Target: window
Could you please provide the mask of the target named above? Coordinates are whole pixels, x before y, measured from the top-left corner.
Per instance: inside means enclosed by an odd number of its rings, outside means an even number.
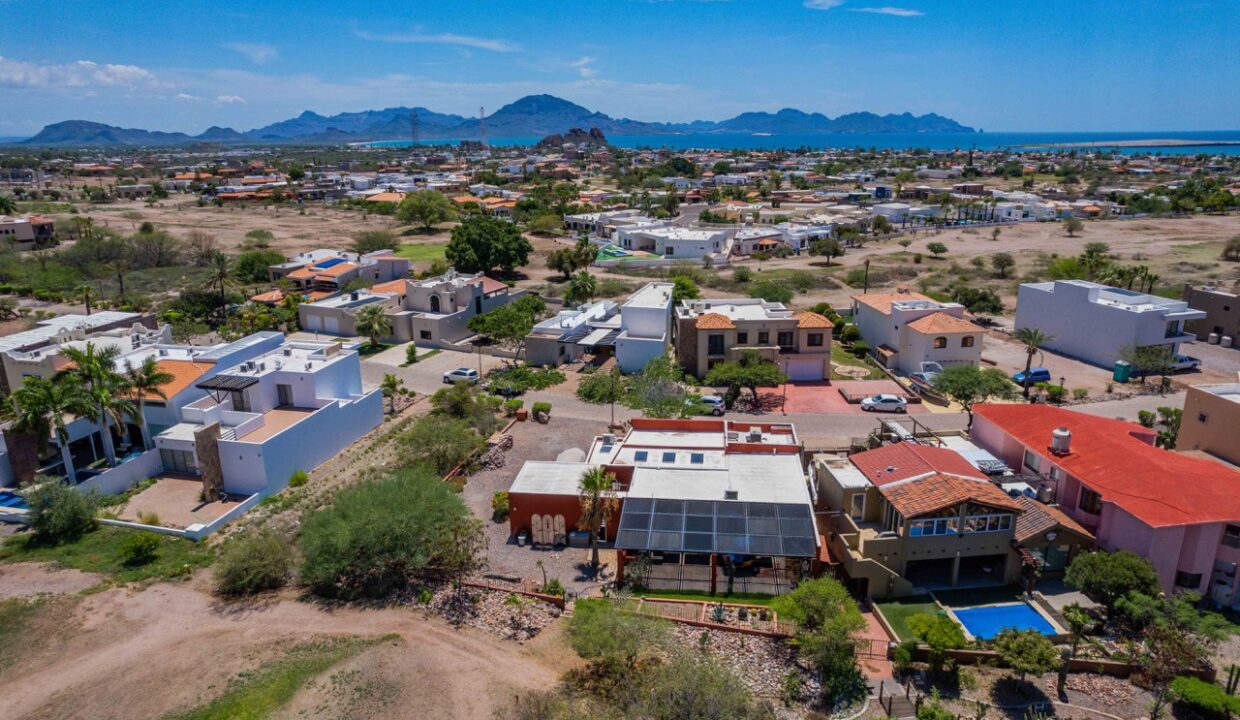
[[[691,453],[690,458],[691,464],[695,464],[700,465],[704,463],[704,453]]]
[[[721,334],[712,334],[708,336],[708,355],[724,355],[724,336]]]
[[[665,463],[674,463],[676,459],[676,452],[664,452],[662,455],[662,461]]]
[[[1240,526],[1234,525],[1226,525],[1222,540],[1222,544],[1229,547],[1240,548]]]
[[[644,451],[636,451],[634,456],[635,462],[644,462],[648,460],[648,452],[643,450]]]
[[[737,343],[741,345],[748,344],[748,332],[738,332],[737,337]]]
[[[1078,508],[1084,512],[1095,515],[1100,515],[1102,508],[1102,499],[1100,494],[1082,486],[1078,501]]]
[[[427,330],[420,330],[419,333],[419,338],[425,340],[429,340],[433,337],[431,331]]]
[[[758,334],[758,345],[769,345],[770,340],[768,331],[760,331]]]
[[[975,338],[972,336],[964,336],[961,340],[961,347],[969,348],[970,347],[974,347]]]
[[[1029,450],[1024,450],[1023,465],[1037,473],[1041,471],[1041,458]]]
[[[964,533],[978,533],[1001,532],[1011,530],[1012,515],[1004,513],[990,513],[988,514],[978,514],[970,515],[965,518]]]
[[[939,336],[934,339],[933,344],[934,349],[942,349],[946,348],[947,344],[947,338],[943,336]]]
[[[959,520],[955,518],[939,518],[937,519],[914,520],[909,522],[909,537],[917,537],[943,535],[956,534]]]
[[[794,333],[789,331],[782,331],[777,333],[777,342],[780,347],[790,347],[794,345],[794,338],[793,340]]]
[[[850,516],[855,520],[860,521],[864,519],[865,505],[865,492],[855,492],[851,497],[851,507]]]
[[[1198,418],[1198,422],[1205,425],[1208,421],[1208,414],[1203,412],[1204,413],[1199,413]]]
[[[1200,573],[1189,573],[1181,571],[1177,571],[1174,583],[1176,587],[1195,590],[1199,588],[1203,575]]]
[[[821,347],[824,343],[824,337],[823,333],[809,333],[807,336],[807,345],[811,347]]]

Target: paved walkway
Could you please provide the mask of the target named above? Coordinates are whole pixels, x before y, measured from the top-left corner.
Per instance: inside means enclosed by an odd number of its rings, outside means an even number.
[[[894,676],[892,663],[885,656],[887,645],[891,642],[891,638],[879,622],[872,610],[863,610],[862,614],[866,622],[866,627],[862,636],[864,641],[868,642],[869,648],[863,642],[860,654],[859,663],[864,674],[869,681],[891,680]]]

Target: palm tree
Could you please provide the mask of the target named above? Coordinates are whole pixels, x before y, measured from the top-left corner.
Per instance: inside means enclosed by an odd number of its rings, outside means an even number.
[[[106,460],[110,466],[116,465],[116,454],[110,424],[114,421],[127,432],[123,417],[136,415],[136,406],[128,397],[130,389],[128,380],[114,368],[121,349],[114,345],[98,349],[89,341],[83,349],[65,347],[61,349],[62,356],[71,363],[70,367],[57,374],[56,378],[77,383],[87,400],[100,428]]]
[[[1053,336],[1040,329],[1029,327],[1025,327],[1016,330],[1014,337],[1024,345],[1027,356],[1022,385],[1023,396],[1028,399],[1031,382],[1030,374],[1034,355],[1039,352],[1040,347],[1053,340]]]
[[[613,490],[613,486],[617,476],[598,467],[584,472],[579,481],[579,498],[582,511],[578,523],[578,529],[590,532],[591,558],[591,566],[597,575],[599,565],[598,538],[598,529],[608,523],[617,506],[618,502]]]
[[[142,432],[143,450],[152,448],[149,432],[149,428],[144,419],[144,404],[152,395],[167,402],[167,396],[162,387],[175,379],[173,375],[162,368],[154,357],[148,356],[141,364],[135,367],[127,359],[125,365],[125,374],[136,402],[136,413],[132,416]]]
[[[357,313],[355,322],[356,332],[367,337],[371,347],[377,347],[381,339],[392,333],[392,323],[385,313],[384,306],[373,304],[362,308]]]
[[[25,379],[21,387],[14,391],[10,397],[14,418],[14,428],[21,432],[34,434],[40,457],[46,453],[49,439],[53,434],[56,438],[60,449],[66,477],[71,482],[75,481],[76,473],[69,447],[69,438],[66,419],[67,415],[88,415],[93,409],[76,383],[33,376]]]
[[[565,295],[565,299],[573,303],[589,302],[593,297],[597,289],[597,284],[595,278],[588,272],[583,270],[572,277]]]
[[[226,289],[234,284],[232,279],[233,269],[230,259],[223,252],[216,252],[210,258],[207,264],[210,273],[204,285],[209,288],[219,289],[221,313],[226,317],[227,313]]]
[[[92,311],[92,300],[94,291],[92,286],[83,284],[76,289],[76,294],[83,302],[85,306],[85,312],[88,317]]]
[[[389,414],[395,413],[395,398],[401,393],[404,383],[404,381],[394,374],[389,373],[384,375],[381,385],[381,391],[384,397],[388,398],[389,402]]]
[[[12,197],[0,195],[0,215],[11,215],[16,214],[16,203]]]

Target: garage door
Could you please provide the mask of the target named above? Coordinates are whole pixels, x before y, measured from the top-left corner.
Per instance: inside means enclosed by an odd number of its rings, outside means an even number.
[[[325,333],[332,334],[339,334],[340,329],[339,326],[339,319],[333,316],[327,316],[323,317],[324,325],[323,329]]]
[[[305,319],[305,329],[309,331],[320,331],[322,327],[321,317],[317,315],[307,313]]]
[[[823,371],[825,363],[822,358],[786,358],[786,373],[790,381],[820,381],[824,379]]]

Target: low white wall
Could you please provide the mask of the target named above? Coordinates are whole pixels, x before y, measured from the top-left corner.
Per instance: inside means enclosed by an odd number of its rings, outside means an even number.
[[[85,491],[95,490],[106,495],[114,495],[124,492],[141,480],[158,475],[164,470],[159,449],[151,449],[128,461],[101,474],[88,479],[77,485],[77,489]]]

